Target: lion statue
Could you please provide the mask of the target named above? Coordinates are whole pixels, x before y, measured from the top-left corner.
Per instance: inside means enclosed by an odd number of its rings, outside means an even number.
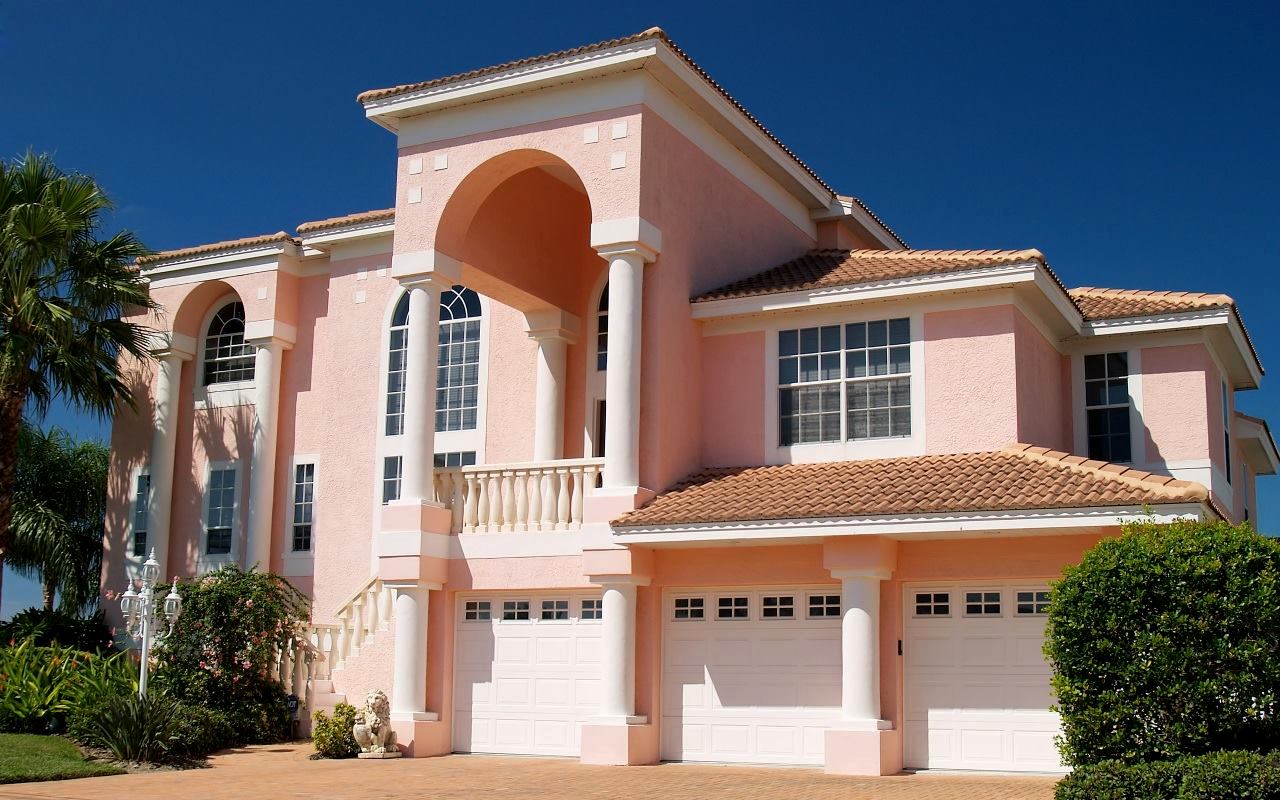
[[[363,753],[376,753],[381,754],[396,751],[396,738],[390,724],[390,704],[387,696],[383,691],[375,690],[367,695],[364,708],[356,713],[352,734]]]

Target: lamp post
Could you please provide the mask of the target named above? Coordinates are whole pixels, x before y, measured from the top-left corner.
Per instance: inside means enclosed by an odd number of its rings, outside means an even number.
[[[156,597],[154,591],[160,568],[153,549],[150,556],[142,567],[141,592],[135,592],[132,581],[121,598],[121,608],[125,619],[127,633],[141,645],[141,657],[139,681],[139,698],[146,698],[150,651],[153,643],[159,644],[172,631],[181,612],[182,601],[176,590],[176,577],[168,595],[162,598]],[[160,629],[160,624],[167,620],[168,625],[166,630]]]

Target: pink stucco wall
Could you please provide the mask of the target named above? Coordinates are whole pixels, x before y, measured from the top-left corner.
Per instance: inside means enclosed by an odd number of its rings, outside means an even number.
[[[749,466],[765,463],[764,442],[762,431],[765,413],[764,388],[766,377],[764,332],[750,332],[739,334],[706,337],[702,340],[703,360],[701,416],[702,420],[702,465],[710,467]]]
[[[1008,305],[934,312],[924,315],[926,447],[929,453],[973,452],[997,449],[1017,440],[1018,435],[1016,347],[1016,307]]]
[[[1072,424],[1069,358],[1058,351],[1019,309],[1014,309],[1016,387],[1017,407],[1017,441],[1069,452],[1072,448]]]
[[[1157,463],[1209,458],[1214,446],[1208,429],[1216,424],[1220,430],[1220,417],[1216,370],[1205,346],[1197,344],[1143,348],[1141,352],[1143,419],[1147,436],[1147,461]],[[1221,462],[1221,443],[1217,447],[1217,463]]]

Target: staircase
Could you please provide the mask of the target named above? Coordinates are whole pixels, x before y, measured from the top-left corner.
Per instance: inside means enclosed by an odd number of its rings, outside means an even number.
[[[357,665],[362,651],[367,653],[376,644],[386,645],[382,641],[393,617],[393,592],[376,577],[371,579],[344,602],[336,614],[337,624],[311,624],[302,638],[280,653],[271,675],[286,685],[288,691],[299,698],[299,735],[310,736],[312,714],[318,709],[330,714],[338,703],[348,702],[345,694],[335,688],[335,676],[341,681],[342,673]],[[364,704],[362,697],[351,703],[358,706]]]

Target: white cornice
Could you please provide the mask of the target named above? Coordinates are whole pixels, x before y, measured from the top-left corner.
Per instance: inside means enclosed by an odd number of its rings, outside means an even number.
[[[1235,417],[1236,436],[1244,443],[1244,449],[1255,451],[1252,465],[1258,474],[1276,474],[1280,469],[1280,454],[1277,450],[1277,445],[1268,428],[1265,424],[1236,412]],[[1248,445],[1249,441],[1256,443],[1252,447]]]
[[[327,229],[306,234],[300,235],[299,239],[304,247],[323,249],[327,246],[336,243],[383,236],[391,236],[394,232],[394,220],[383,219]]]
[[[1091,337],[1198,329],[1205,329],[1226,354],[1233,352],[1239,358],[1235,365],[1243,369],[1231,378],[1233,387],[1239,389],[1257,388],[1264,373],[1254,350],[1250,345],[1237,316],[1228,308],[1222,307],[1125,318],[1087,321],[1081,329],[1081,337]]]
[[[842,535],[891,535],[904,538],[940,534],[963,534],[1050,530],[1061,533],[1076,529],[1091,529],[1116,526],[1139,519],[1153,519],[1162,523],[1184,518],[1211,519],[1215,515],[1200,503],[1159,504],[1152,509],[1134,506],[1039,509],[993,512],[926,513],[901,515],[660,525],[612,525],[613,539],[621,544],[649,544],[700,541],[710,542],[802,538]]]

